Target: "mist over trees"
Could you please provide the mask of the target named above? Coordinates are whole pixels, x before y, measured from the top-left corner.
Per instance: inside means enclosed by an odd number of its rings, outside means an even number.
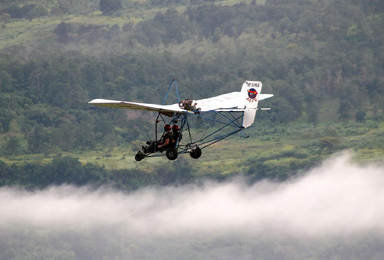
[[[206,182],[186,185],[162,187],[151,187],[129,192],[104,187],[64,185],[29,191],[15,187],[0,187],[0,204],[3,210],[0,215],[0,259],[32,259],[41,258],[64,259],[216,259],[320,259],[339,259],[378,260],[384,257],[384,228],[382,217],[384,211],[383,170],[381,166],[357,166],[349,155],[343,154],[328,160],[321,166],[314,168],[305,175],[285,183],[263,181],[250,186],[240,179],[220,183]],[[79,162],[69,159],[54,162],[57,175],[52,176],[59,182],[70,175],[83,178],[85,172],[80,169]],[[148,178],[151,174],[142,173],[136,177]],[[71,165],[75,168],[68,171],[64,165]],[[120,176],[132,176],[128,171]],[[101,173],[100,169],[86,172]]]

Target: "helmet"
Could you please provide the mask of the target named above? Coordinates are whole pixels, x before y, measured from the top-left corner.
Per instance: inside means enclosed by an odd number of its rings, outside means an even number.
[[[171,126],[169,124],[165,124],[164,127],[164,131],[170,131],[171,130]]]
[[[172,131],[174,131],[175,132],[180,130],[180,127],[179,126],[175,124],[175,125],[172,126]]]

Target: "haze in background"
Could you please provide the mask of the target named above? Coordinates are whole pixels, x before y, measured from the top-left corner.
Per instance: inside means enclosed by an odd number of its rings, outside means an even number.
[[[106,188],[95,190],[85,187],[61,186],[33,192],[9,188],[0,188],[0,227],[9,231],[8,235],[12,236],[12,228],[25,228],[31,230],[49,230],[57,232],[99,232],[101,237],[109,236],[129,239],[130,246],[137,239],[148,239],[153,243],[175,239],[182,239],[186,250],[194,247],[196,242],[186,242],[185,239],[198,239],[203,241],[209,237],[219,241],[215,248],[223,248],[223,238],[228,244],[237,241],[242,245],[238,255],[244,259],[248,259],[242,253],[249,242],[242,240],[248,238],[280,240],[290,238],[298,244],[319,239],[329,241],[336,240],[340,242],[352,239],[359,240],[367,237],[376,238],[365,242],[378,249],[377,244],[384,241],[384,171],[381,165],[359,166],[352,163],[350,154],[344,153],[326,161],[319,167],[295,179],[284,183],[260,182],[250,186],[240,179],[222,183],[207,182],[202,185],[191,185],[175,187],[146,188],[133,193],[126,193]],[[338,243],[332,243],[326,246],[333,247]],[[368,246],[368,251],[372,253],[372,249]],[[370,259],[375,259],[376,252]],[[255,256],[248,251],[247,255]]]

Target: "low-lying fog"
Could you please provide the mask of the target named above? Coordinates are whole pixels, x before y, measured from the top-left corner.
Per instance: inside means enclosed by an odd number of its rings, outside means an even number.
[[[177,238],[184,239],[195,237],[203,238],[208,237],[223,238],[235,241],[242,237],[292,238],[296,243],[325,238],[331,240],[351,238],[357,239],[373,235],[375,246],[384,241],[384,167],[380,165],[359,166],[353,163],[350,154],[342,154],[325,161],[321,166],[310,171],[297,178],[284,183],[260,182],[252,186],[246,185],[240,178],[224,183],[207,182],[202,185],[190,185],[175,187],[146,188],[132,193],[126,193],[107,188],[95,190],[85,187],[61,186],[33,192],[23,191],[10,187],[0,188],[0,227],[12,233],[11,227],[44,230],[87,232],[101,230],[112,235],[136,237],[151,239],[153,244],[156,240]],[[239,257],[246,259],[239,248]],[[252,257],[252,253],[247,251],[247,255]],[[242,248],[248,243],[243,241]],[[370,259],[375,259],[376,252]],[[374,250],[368,246],[368,251]]]

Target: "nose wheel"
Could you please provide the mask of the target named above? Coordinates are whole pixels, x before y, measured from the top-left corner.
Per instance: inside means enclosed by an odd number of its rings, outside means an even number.
[[[138,161],[140,161],[144,159],[144,154],[140,152],[138,152],[135,156],[135,160]]]

